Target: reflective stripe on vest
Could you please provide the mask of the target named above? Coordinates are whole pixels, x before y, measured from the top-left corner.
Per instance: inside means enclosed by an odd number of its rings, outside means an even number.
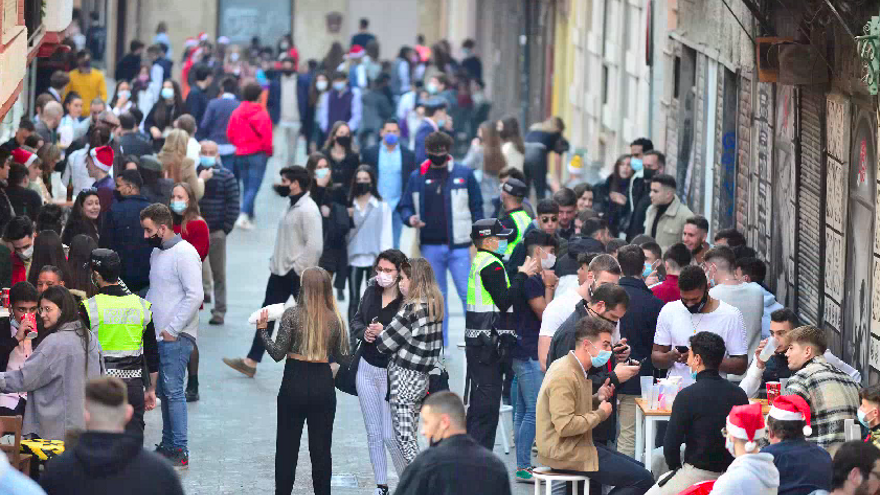
[[[509,242],[504,254],[504,259],[509,259],[516,246],[522,241],[525,231],[532,220],[525,211],[519,210],[509,215],[513,219],[517,229],[517,233],[516,237],[513,241]]]
[[[496,256],[484,251],[478,251],[473,261],[469,275],[467,296],[466,319],[466,332],[489,331],[495,326],[496,330],[513,330],[513,328],[504,328],[508,319],[500,317],[500,313],[490,294],[483,284],[480,272],[494,262],[501,263]],[[501,269],[504,274],[507,287],[510,286],[508,275],[501,264]],[[512,305],[508,309],[507,313],[512,314],[513,310]]]
[[[112,296],[100,294],[88,299],[85,303],[92,329],[97,335],[105,356],[110,357],[119,357],[140,356],[143,352],[143,333],[145,327],[151,319],[150,303],[135,295],[121,296]]]

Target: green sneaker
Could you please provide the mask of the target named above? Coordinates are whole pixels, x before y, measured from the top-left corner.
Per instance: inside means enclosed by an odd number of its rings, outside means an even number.
[[[535,483],[533,478],[531,468],[526,469],[518,469],[515,474],[515,481],[519,483]]]

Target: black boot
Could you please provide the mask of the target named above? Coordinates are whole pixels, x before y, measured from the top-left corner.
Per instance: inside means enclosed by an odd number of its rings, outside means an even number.
[[[198,375],[189,375],[188,380],[187,386],[185,392],[186,402],[194,402],[199,401],[198,380]]]

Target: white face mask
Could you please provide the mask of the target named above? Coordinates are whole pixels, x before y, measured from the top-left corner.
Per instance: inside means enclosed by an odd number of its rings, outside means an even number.
[[[557,257],[553,254],[548,254],[546,258],[541,260],[542,269],[547,270],[552,269],[556,262]]]
[[[316,89],[320,91],[326,91],[328,86],[328,82],[324,80],[320,80],[316,82]]]
[[[33,255],[34,249],[33,243],[32,245],[23,251],[22,251],[18,254],[20,259],[24,261],[30,260]]]
[[[408,297],[408,291],[409,293],[408,287],[405,287],[403,283],[399,283],[399,289],[401,293],[404,297]]]
[[[396,279],[389,274],[382,272],[377,275],[377,282],[381,288],[385,288],[389,287],[394,283]]]
[[[734,458],[736,457],[734,441],[728,436],[725,441],[725,446],[727,450]]]

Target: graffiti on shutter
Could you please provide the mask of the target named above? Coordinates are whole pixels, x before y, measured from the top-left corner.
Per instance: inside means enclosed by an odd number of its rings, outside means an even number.
[[[772,215],[773,228],[772,233],[773,247],[769,261],[767,281],[775,291],[778,301],[787,307],[794,302],[790,290],[794,290],[795,260],[796,204],[795,177],[797,173],[795,159],[796,109],[797,90],[794,86],[778,85],[774,150],[773,194],[772,209],[776,214]]]
[[[819,325],[823,303],[824,288],[822,278],[822,239],[824,228],[824,214],[821,194],[825,187],[823,140],[823,113],[825,106],[824,96],[820,91],[803,90],[800,108],[800,131],[801,158],[797,196],[798,204],[798,221],[797,310],[804,322],[814,325]]]
[[[772,199],[772,189],[771,185],[773,146],[773,111],[775,107],[773,96],[773,85],[769,83],[759,83],[757,89],[755,115],[754,166],[751,171],[750,184],[750,203],[748,239],[760,258],[766,261],[770,259],[770,234]]]
[[[829,95],[826,101],[826,134],[827,138],[826,171],[825,260],[825,284],[824,319],[827,325],[839,332],[842,330],[841,307],[843,303],[846,268],[845,264],[846,250],[846,240],[845,233],[848,198],[849,147],[851,106],[848,100],[841,96]]]

